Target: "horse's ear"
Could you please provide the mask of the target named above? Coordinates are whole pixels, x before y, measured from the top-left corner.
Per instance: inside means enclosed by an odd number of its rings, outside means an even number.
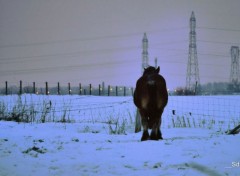
[[[144,73],[146,71],[148,67],[144,67]]]
[[[156,73],[159,73],[160,71],[160,67],[158,66],[156,70]]]
[[[144,66],[144,72],[148,67],[150,66]]]

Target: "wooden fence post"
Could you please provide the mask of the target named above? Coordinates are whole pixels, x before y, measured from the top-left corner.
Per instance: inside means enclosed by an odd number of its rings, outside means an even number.
[[[68,90],[70,96],[71,94],[71,86],[69,82],[68,84]]]
[[[89,94],[92,95],[92,86],[93,85],[89,84]]]
[[[46,82],[46,95],[49,95],[48,86],[48,82]]]
[[[6,80],[5,85],[5,94],[8,95],[8,82]]]
[[[118,86],[116,86],[116,96],[118,96]]]
[[[102,95],[105,96],[105,82],[102,82]]]
[[[36,94],[36,86],[34,81],[33,84],[33,94]]]
[[[80,82],[79,85],[79,94],[82,95],[82,87]]]
[[[60,83],[58,81],[57,86],[57,94],[60,95]]]
[[[126,87],[124,85],[124,96],[126,96]]]
[[[110,96],[110,90],[111,88],[109,84],[108,89],[108,96]]]
[[[20,79],[20,86],[19,93],[21,96],[22,92],[22,81]]]
[[[101,85],[99,83],[99,96],[101,96]]]

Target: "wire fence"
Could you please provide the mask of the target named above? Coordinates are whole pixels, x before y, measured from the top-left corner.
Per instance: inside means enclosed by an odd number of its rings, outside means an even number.
[[[128,124],[133,127],[135,122],[136,112],[136,108],[133,102],[133,98],[129,97],[87,96],[72,95],[64,96],[53,95],[49,96],[43,95],[26,94],[22,95],[16,95],[0,96],[0,120],[19,120],[23,122],[59,122],[98,123],[112,124],[119,123]],[[240,96],[169,96],[169,101],[164,111],[162,118],[162,128],[200,128],[215,129],[218,131],[225,131],[231,129],[240,123]],[[19,119],[13,119],[15,118],[21,118]]]
[[[240,123],[240,96],[234,96],[169,96],[169,102],[164,112],[165,119],[172,119],[170,121],[166,120],[164,126],[185,127],[201,127],[210,128],[217,127],[219,130],[224,129],[229,129],[235,126]]]

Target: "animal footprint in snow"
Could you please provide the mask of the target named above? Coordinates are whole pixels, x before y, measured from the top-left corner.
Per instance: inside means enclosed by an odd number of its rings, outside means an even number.
[[[38,139],[40,140],[33,140],[34,143],[40,142],[38,143],[41,143],[45,141],[42,139]]]
[[[162,164],[161,162],[157,163],[152,167],[155,168],[159,168],[163,165]]]
[[[75,142],[79,142],[79,139],[77,138],[73,138],[72,141]]]

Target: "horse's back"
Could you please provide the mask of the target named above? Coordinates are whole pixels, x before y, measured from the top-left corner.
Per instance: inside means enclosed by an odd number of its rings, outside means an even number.
[[[159,109],[164,108],[167,103],[168,99],[168,94],[167,92],[165,79],[160,75],[155,75],[151,77],[141,77],[137,82],[136,89],[134,95],[134,102],[139,109]]]

